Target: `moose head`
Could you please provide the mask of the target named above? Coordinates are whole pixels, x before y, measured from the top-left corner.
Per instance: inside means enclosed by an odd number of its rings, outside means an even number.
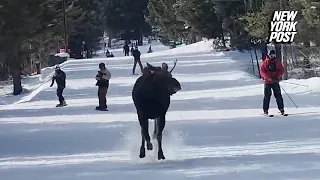
[[[173,68],[169,71],[166,70],[159,67],[152,66],[151,64],[147,63],[147,67],[145,67],[144,72],[144,74],[152,75],[153,76],[155,81],[164,85],[168,91],[169,94],[172,95],[176,93],[180,90],[181,90],[181,85],[178,80],[172,77],[171,73],[175,67],[176,65],[176,61],[175,64]]]

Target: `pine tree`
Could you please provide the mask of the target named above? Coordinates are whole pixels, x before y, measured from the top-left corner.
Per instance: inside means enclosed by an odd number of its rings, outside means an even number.
[[[185,22],[177,18],[173,7],[176,2],[176,0],[149,0],[148,7],[149,12],[148,21],[153,27],[160,30],[160,34],[163,38],[175,41],[182,41],[184,37],[186,37],[187,31],[185,27]]]
[[[0,2],[0,17],[1,21],[0,28],[0,52],[4,52],[6,58],[5,63],[9,68],[13,78],[14,91],[13,94],[16,95],[22,93],[21,78],[20,76],[21,72],[21,67],[26,61],[31,53],[45,52],[49,52],[53,49],[52,44],[60,38],[59,34],[61,34],[62,20],[57,12],[61,7],[61,2],[53,0],[31,0],[27,1],[11,0],[4,0]]]
[[[212,2],[207,0],[208,1],[198,0],[178,0],[174,7],[174,9],[179,20],[181,20],[189,27],[193,29],[193,33],[194,33],[198,36],[209,38],[212,38],[221,37],[221,22],[218,18],[215,11],[215,3]]]

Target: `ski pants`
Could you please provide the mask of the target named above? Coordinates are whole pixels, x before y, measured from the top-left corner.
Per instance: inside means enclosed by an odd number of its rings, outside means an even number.
[[[143,72],[143,68],[140,58],[135,58],[134,61],[133,69],[132,73],[135,74],[135,71],[137,63],[139,64],[141,71],[142,72]]]
[[[271,90],[272,90],[276,99],[277,105],[279,110],[283,110],[284,108],[283,98],[281,93],[281,89],[279,83],[277,82],[278,83],[269,84],[265,84],[264,87],[264,94],[263,105],[263,109],[264,111],[268,111],[269,109],[270,99],[272,94]]]
[[[129,56],[129,51],[125,51],[125,56]]]
[[[58,85],[57,91],[57,95],[59,99],[60,104],[63,104],[64,99],[65,100],[62,94],[63,94],[64,88],[65,87],[59,87]]]
[[[99,107],[102,108],[107,108],[106,101],[106,96],[108,88],[109,87],[100,87],[99,86],[98,91]]]

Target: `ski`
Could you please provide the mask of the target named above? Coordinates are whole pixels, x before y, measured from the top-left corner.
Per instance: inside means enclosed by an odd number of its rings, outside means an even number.
[[[267,114],[269,115],[263,114],[263,116],[270,117],[274,117],[274,115],[272,114]],[[281,114],[281,116],[288,116],[288,114]]]
[[[106,109],[95,108],[95,110],[102,111],[108,111],[110,110]]]
[[[95,109],[95,110],[100,111],[110,111],[107,109],[103,110],[99,109]]]
[[[283,114],[280,112],[279,111],[280,115],[284,116],[288,116],[288,114],[284,113]]]
[[[57,103],[56,107],[63,107],[68,105],[66,104],[62,104],[64,105],[58,104]]]

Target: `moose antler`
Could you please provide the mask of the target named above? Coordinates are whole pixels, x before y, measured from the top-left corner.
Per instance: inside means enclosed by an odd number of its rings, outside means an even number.
[[[172,72],[176,66],[177,62],[177,58],[174,62],[174,66],[173,67],[170,71],[171,74]]]

